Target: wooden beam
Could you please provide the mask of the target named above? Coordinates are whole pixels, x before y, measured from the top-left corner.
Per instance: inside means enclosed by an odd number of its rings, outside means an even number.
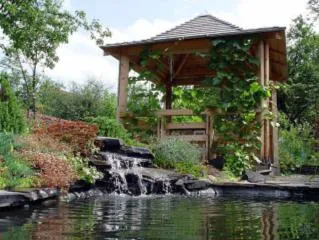
[[[202,122],[203,123],[168,123],[166,127],[166,129],[171,130],[177,130],[194,129],[205,129],[206,127],[206,123]]]
[[[270,132],[269,128],[270,128],[269,120],[265,119],[264,122],[264,152],[266,161],[269,162],[270,150]],[[265,73],[264,81],[264,85],[265,87],[269,87],[269,83],[270,67],[269,48],[269,42],[265,43],[265,48],[264,52],[265,56],[265,69],[264,73]],[[267,107],[268,110],[269,108],[269,99],[266,99],[264,102]]]
[[[208,137],[207,135],[177,135],[175,136],[174,134],[174,137],[179,138],[185,141],[192,142],[206,142]]]
[[[172,107],[172,85],[170,82],[166,84],[165,87],[166,90],[165,95],[165,109],[171,109]]]
[[[260,41],[258,49],[258,54],[260,62],[259,77],[259,81],[262,86],[264,86],[265,68],[264,59],[265,61],[264,52],[264,42],[262,41]],[[264,132],[263,115],[261,114],[260,113],[261,131],[261,137],[260,135],[261,143],[261,148],[260,157],[263,161],[265,155],[264,146]],[[262,101],[261,104],[261,110],[262,110],[264,105],[264,101]]]
[[[118,98],[117,115],[117,119],[120,120],[121,120],[121,115],[127,111],[127,90],[128,84],[129,64],[129,58],[125,55],[121,55],[119,65],[119,69],[118,88]]]
[[[156,115],[159,116],[190,116],[194,115],[194,114],[193,110],[187,109],[171,109],[167,110],[160,110],[156,112]]]
[[[189,54],[186,54],[182,59],[180,62],[178,67],[173,75],[173,79],[177,76],[175,75],[179,75],[178,74],[181,70],[185,64],[187,59],[189,56]]]
[[[272,93],[272,104],[271,102],[273,117],[273,122],[271,130],[272,130],[272,158],[273,156],[272,162],[274,167],[272,170],[274,171],[272,171],[274,175],[280,175],[279,153],[278,148],[279,143],[278,142],[278,129],[277,125],[278,119],[277,98],[277,92],[275,88]]]
[[[152,51],[157,50],[161,51],[164,55],[166,54],[170,55],[171,54],[182,54],[202,52],[208,52],[211,47],[211,43],[209,39],[190,39],[188,40],[182,39],[180,40],[176,40],[169,42],[155,43],[127,46],[121,46],[109,48],[105,48],[103,52],[111,54],[124,53],[128,55],[132,55],[139,56],[141,51],[147,47]]]
[[[271,53],[272,52],[273,52],[280,55],[286,56],[287,54],[284,52],[274,49],[275,48],[271,48],[269,49]]]

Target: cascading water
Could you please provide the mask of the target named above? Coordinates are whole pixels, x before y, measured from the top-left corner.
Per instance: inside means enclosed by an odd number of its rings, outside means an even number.
[[[91,163],[100,171],[104,173],[104,177],[96,182],[97,187],[108,193],[120,193],[137,196],[137,195],[160,194],[176,193],[189,194],[192,192],[209,188],[211,185],[209,182],[201,180],[196,180],[192,175],[184,175],[178,174],[173,171],[157,168],[152,163],[154,156],[150,153],[148,149],[136,147],[128,147],[123,145],[119,139],[101,137],[97,139],[97,143],[100,147],[101,151],[91,159]]]

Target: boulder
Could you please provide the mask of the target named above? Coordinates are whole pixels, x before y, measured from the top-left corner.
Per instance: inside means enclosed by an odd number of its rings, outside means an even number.
[[[116,138],[104,137],[99,136],[95,139],[94,144],[99,147],[101,151],[105,151],[116,152],[120,150],[123,145],[123,144],[122,140]]]
[[[206,180],[188,180],[190,181],[185,181],[184,184],[187,190],[190,191],[196,191],[205,190],[211,187],[212,186],[210,182]]]
[[[4,191],[0,190],[0,208],[1,208],[13,207],[22,206],[26,204],[30,202],[29,201],[28,197],[24,196],[24,194],[16,192],[14,192]]]
[[[225,162],[225,160],[223,156],[218,156],[214,159],[209,160],[209,164],[213,166],[215,168],[219,170],[222,170],[224,166]]]
[[[263,175],[257,172],[250,170],[246,170],[243,175],[242,179],[252,183],[264,183],[266,179],[267,178]]]
[[[122,146],[120,152],[120,153],[129,157],[140,158],[153,160],[154,159],[154,155],[151,153],[149,149],[140,147],[134,147]]]

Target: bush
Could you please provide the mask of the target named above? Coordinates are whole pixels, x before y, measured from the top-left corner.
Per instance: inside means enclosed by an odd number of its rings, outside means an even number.
[[[2,73],[0,73],[0,132],[6,132],[19,133],[23,132],[26,126],[24,117],[15,95],[13,91],[10,86],[7,75]]]
[[[90,183],[94,183],[97,178],[101,177],[101,173],[98,172],[95,167],[90,167],[86,158],[83,158],[78,155],[74,156],[73,148],[67,144],[49,136],[32,134],[32,135],[20,137],[17,139],[18,147],[17,149],[21,158],[26,160],[36,169],[41,181],[39,182],[42,186],[61,187],[67,187],[76,180],[83,180]]]
[[[251,157],[247,153],[242,145],[234,143],[233,143],[226,145],[225,150],[226,154],[225,155],[225,169],[226,171],[230,171],[234,176],[241,176],[244,171],[245,170],[250,168],[253,164],[251,161]]]
[[[96,180],[102,178],[103,176],[104,175],[100,172],[94,167],[89,165],[88,159],[84,158],[82,158],[79,156],[71,156],[73,155],[65,157],[67,160],[71,165],[74,171],[76,172],[78,180],[82,180],[88,183],[89,183],[93,184]]]
[[[34,176],[34,172],[31,168],[29,164],[28,164],[23,160],[18,157],[13,151],[14,146],[13,145],[14,139],[13,135],[4,133],[0,133],[0,188],[4,188],[27,187],[31,187],[36,179]]]
[[[99,130],[99,135],[104,136],[122,139],[125,143],[129,145],[140,146],[145,146],[145,144],[143,144],[133,139],[131,135],[124,127],[124,126],[115,119],[101,116],[97,116],[99,117],[91,117],[86,119],[87,122],[93,123],[97,125]]]
[[[294,169],[303,165],[319,165],[318,153],[315,152],[315,145],[316,141],[313,135],[313,130],[310,124],[306,123],[300,124],[293,124],[289,123],[287,119],[283,115],[281,118],[281,123],[282,127],[279,132],[279,159],[281,170],[284,172],[288,172],[294,170]]]
[[[36,135],[41,136],[48,136],[65,144],[72,148],[75,153],[79,152],[83,155],[91,155],[91,144],[94,140],[97,134],[98,130],[97,126],[94,124],[89,124],[79,121],[71,121],[59,119],[52,117],[43,116],[39,116],[37,120],[39,120],[39,126],[33,131]]]
[[[192,174],[196,176],[202,176],[202,167],[200,163],[201,155],[199,148],[195,146],[190,143],[184,141],[173,137],[170,137],[165,139],[161,140],[155,145],[154,144],[153,149],[155,156],[154,163],[161,167],[170,169],[174,169],[181,173],[187,173]]]

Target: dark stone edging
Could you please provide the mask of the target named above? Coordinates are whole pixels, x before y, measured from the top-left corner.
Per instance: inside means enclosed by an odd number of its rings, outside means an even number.
[[[244,198],[260,198],[276,200],[278,199],[303,200],[312,200],[319,201],[319,188],[305,185],[282,185],[272,184],[239,182],[237,183],[224,183],[210,182],[207,180],[187,180],[182,182],[176,182],[176,186],[183,186],[184,192],[181,194],[195,193],[204,190],[212,189],[215,196],[236,196]],[[86,186],[82,188],[81,187],[75,188],[65,195],[61,196],[60,191],[55,188],[51,188],[33,189],[21,191],[4,191],[0,190],[0,209],[7,208],[22,207],[26,205],[31,205],[40,203],[50,199],[55,199],[59,197],[63,200],[68,202],[77,199],[86,199],[100,197],[109,194],[101,188],[94,186],[90,187]]]
[[[240,182],[236,183],[212,183],[211,187],[215,188],[217,192],[221,195],[232,195],[248,197],[259,197],[275,199],[308,200],[319,200],[319,188],[317,187],[302,185],[285,185],[258,183],[243,183]]]
[[[10,191],[0,190],[0,209],[5,208],[23,207],[23,206],[35,204],[51,199],[56,198],[60,195],[60,191],[56,188],[42,188],[40,189],[32,189],[17,191]]]

